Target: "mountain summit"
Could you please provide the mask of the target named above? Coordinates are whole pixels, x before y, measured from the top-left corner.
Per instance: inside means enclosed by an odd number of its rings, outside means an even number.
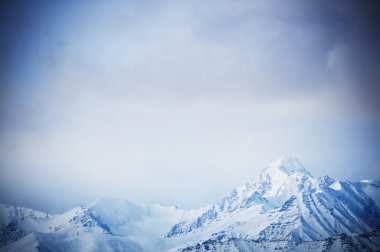
[[[283,172],[288,175],[289,175],[299,172],[297,173],[302,173],[307,175],[311,177],[311,175],[304,167],[299,161],[298,159],[294,157],[289,155],[285,155],[278,160],[269,165],[268,167],[263,170],[263,172],[267,170],[269,171],[267,172],[273,172],[273,170],[277,169]]]

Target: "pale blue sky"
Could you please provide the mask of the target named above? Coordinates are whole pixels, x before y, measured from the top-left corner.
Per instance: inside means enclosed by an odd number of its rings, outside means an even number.
[[[0,15],[2,56],[0,62],[1,99],[0,146],[0,201],[52,211],[62,211],[74,205],[88,202],[100,197],[120,197],[136,202],[158,202],[186,207],[198,207],[212,203],[237,186],[253,178],[264,166],[285,154],[295,155],[314,176],[328,175],[345,180],[380,179],[379,130],[379,33],[375,26],[377,6],[370,1],[363,3],[351,1],[246,1],[2,1]]]

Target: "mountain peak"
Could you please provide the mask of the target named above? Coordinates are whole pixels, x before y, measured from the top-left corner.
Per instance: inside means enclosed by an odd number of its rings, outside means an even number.
[[[311,176],[311,175],[304,167],[299,161],[298,159],[292,156],[288,155],[284,155],[279,159],[271,164],[270,164],[268,168],[272,169],[276,169],[280,170],[288,175],[294,174],[294,173],[298,172]]]
[[[291,155],[283,155],[282,157],[277,160],[277,161],[286,162],[299,162],[297,158]]]

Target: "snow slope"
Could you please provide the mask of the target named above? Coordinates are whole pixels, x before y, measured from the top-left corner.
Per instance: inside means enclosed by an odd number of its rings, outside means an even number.
[[[66,236],[58,234],[39,233],[34,232],[13,243],[7,245],[1,248],[2,251],[74,251],[129,251],[133,252],[142,251],[142,248],[135,242],[127,238],[109,235],[105,235],[94,233],[93,234],[89,233],[76,236]]]

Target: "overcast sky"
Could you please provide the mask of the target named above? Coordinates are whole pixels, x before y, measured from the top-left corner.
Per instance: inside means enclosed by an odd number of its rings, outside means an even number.
[[[380,101],[379,97],[380,63],[379,9],[373,1],[222,1],[8,1],[0,3],[0,201],[55,212],[102,197],[126,198],[134,202],[173,204],[187,208],[204,206],[214,202],[234,188],[254,178],[263,167],[285,154],[296,156],[314,176],[328,175],[343,180],[380,179]]]

